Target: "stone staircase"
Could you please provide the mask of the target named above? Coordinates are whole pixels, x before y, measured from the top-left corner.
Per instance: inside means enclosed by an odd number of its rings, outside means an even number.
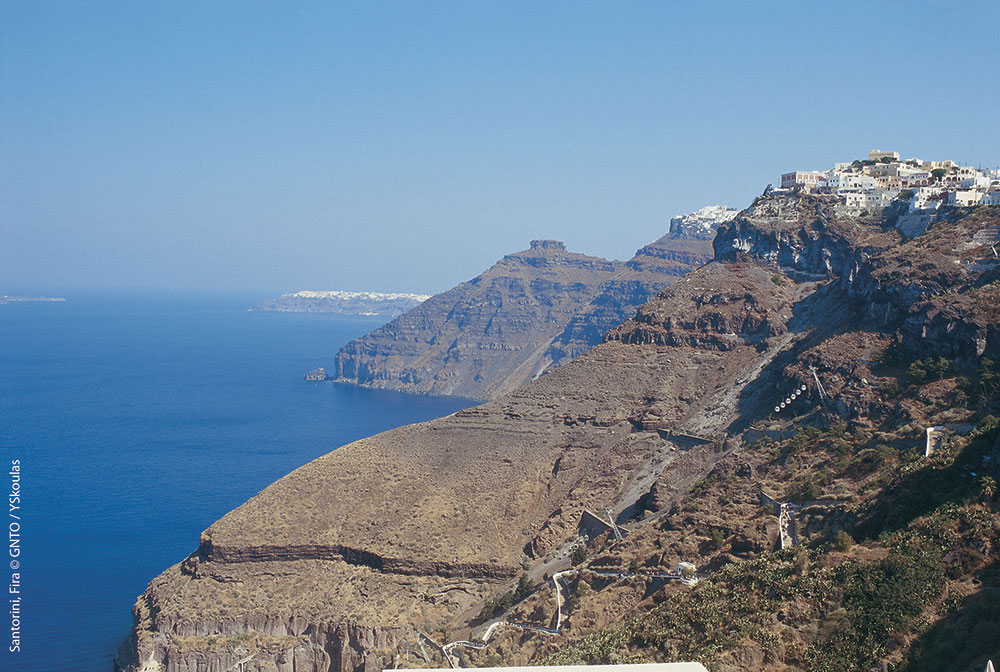
[[[991,245],[1000,242],[1000,226],[991,226],[979,230],[974,234],[972,239],[975,245]]]

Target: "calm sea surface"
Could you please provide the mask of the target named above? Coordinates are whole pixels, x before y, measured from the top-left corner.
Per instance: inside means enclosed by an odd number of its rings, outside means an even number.
[[[0,669],[39,672],[74,670],[110,672],[115,651],[129,633],[131,605],[152,577],[196,549],[201,530],[287,472],[349,441],[397,426],[445,415],[473,403],[462,400],[429,398],[303,381],[305,371],[324,364],[330,370],[338,346],[382,323],[378,318],[246,312],[251,298],[175,298],[160,296],[70,296],[68,303],[30,303],[0,306],[0,486],[9,495],[11,459],[21,460],[21,492],[21,653],[9,653],[10,606],[6,598],[0,621],[3,638]],[[0,563],[0,589],[7,594],[11,558],[5,552]],[[2,544],[7,548],[9,516],[5,502]]]

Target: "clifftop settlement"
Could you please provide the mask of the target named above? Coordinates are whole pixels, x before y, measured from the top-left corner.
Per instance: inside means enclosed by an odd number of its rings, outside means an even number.
[[[872,210],[885,207],[897,199],[908,203],[910,214],[932,213],[943,205],[964,206],[1000,204],[1000,171],[961,166],[951,160],[925,161],[915,158],[901,160],[898,152],[871,149],[866,160],[838,163],[828,171],[798,171],[781,174],[780,189],[834,193],[844,198],[848,207]]]

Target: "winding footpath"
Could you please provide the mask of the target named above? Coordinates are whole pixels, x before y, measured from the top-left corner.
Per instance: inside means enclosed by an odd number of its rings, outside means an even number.
[[[508,627],[551,635],[561,635],[563,616],[563,602],[562,589],[569,587],[562,582],[565,576],[587,573],[603,577],[615,577],[623,579],[635,576],[654,579],[659,578],[670,580],[678,580],[685,585],[694,586],[701,580],[695,573],[695,566],[689,563],[683,562],[678,564],[678,569],[665,572],[635,572],[582,569],[571,569],[555,573],[550,579],[555,590],[556,614],[556,623],[554,628],[505,620],[497,620],[489,625],[478,640],[458,640],[439,646],[427,635],[421,632],[421,640],[426,641],[439,650],[448,662],[451,668],[457,669],[460,665],[453,654],[454,648],[463,647],[479,650],[486,648],[495,632],[502,627]]]

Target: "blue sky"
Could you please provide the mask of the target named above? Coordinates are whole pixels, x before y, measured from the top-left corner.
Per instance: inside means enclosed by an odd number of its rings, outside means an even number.
[[[113,288],[234,291],[267,294],[304,289],[437,292],[475,275],[501,256],[539,237],[562,239],[574,251],[622,259],[665,232],[670,216],[716,202],[742,208],[783,170],[826,168],[879,147],[922,158],[946,158],[993,167],[1000,165],[1000,88],[995,80],[1000,63],[1000,2],[841,2],[837,3],[653,2],[230,3],[26,2],[0,1],[0,293]]]

